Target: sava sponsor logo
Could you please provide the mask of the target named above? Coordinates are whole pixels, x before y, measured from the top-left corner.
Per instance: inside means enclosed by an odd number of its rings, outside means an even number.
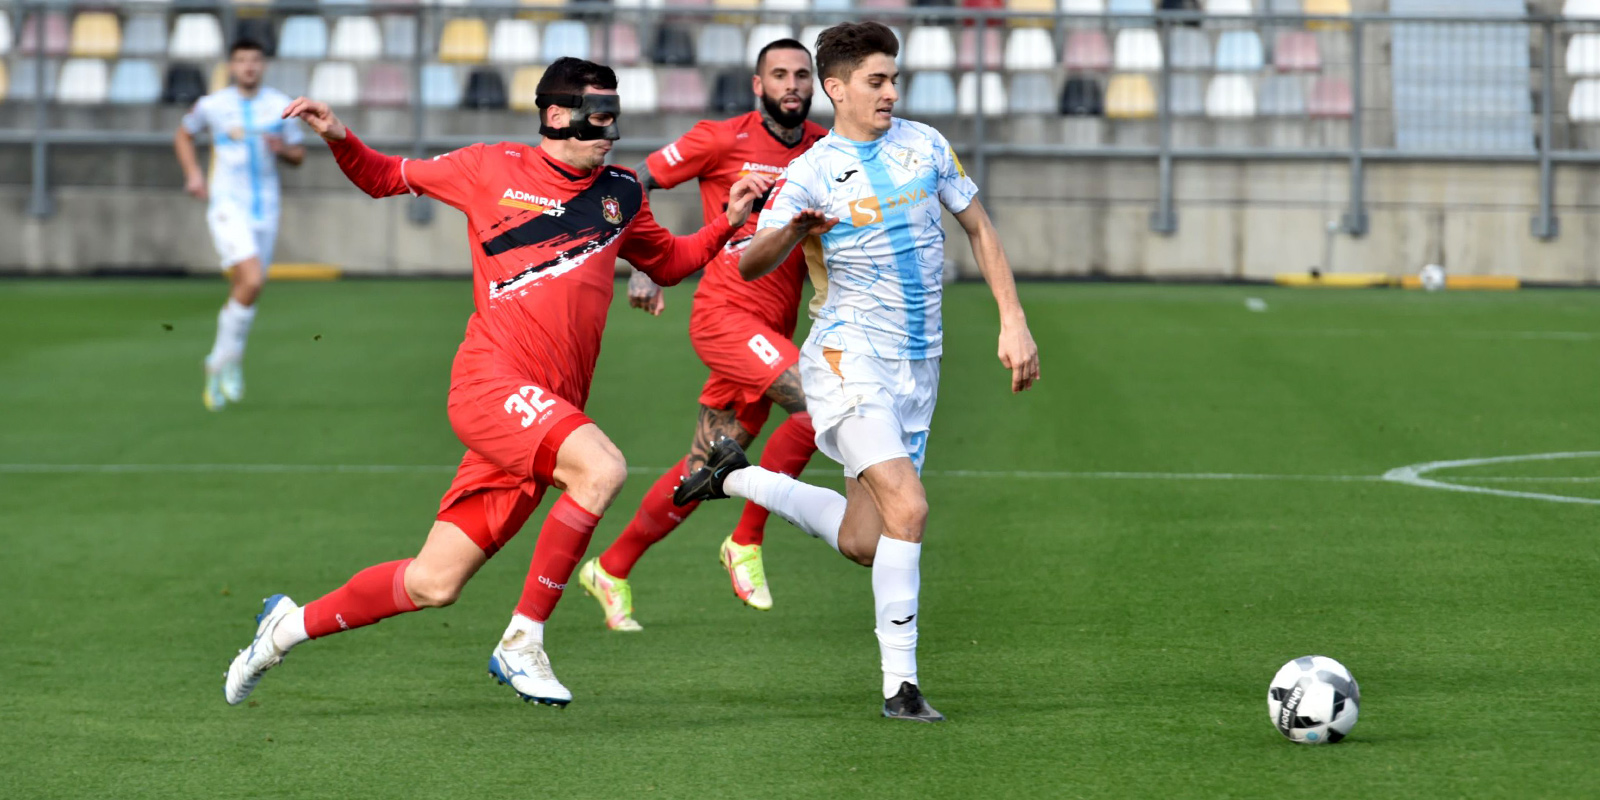
[[[852,225],[859,227],[875,224],[883,221],[885,215],[899,211],[927,200],[929,195],[926,189],[919,186],[909,188],[887,197],[870,196],[850,201],[848,205],[851,213]]]
[[[514,189],[508,188],[503,195],[499,205],[548,214],[552,216],[560,216],[565,212],[561,201],[556,199],[534,195]]]

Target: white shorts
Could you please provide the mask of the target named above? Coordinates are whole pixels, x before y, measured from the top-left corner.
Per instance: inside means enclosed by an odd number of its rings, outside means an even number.
[[[259,258],[264,275],[271,262],[277,230],[276,219],[260,222],[253,220],[249,213],[225,205],[211,208],[206,215],[213,242],[224,270],[251,258]]]
[[[938,392],[940,358],[897,360],[825,348],[809,340],[802,346],[799,369],[819,450],[844,466],[844,476],[854,478],[871,465],[899,457],[909,457],[920,475],[925,460],[927,440]],[[886,443],[881,452],[855,447],[841,449],[839,442],[839,424],[854,415],[889,423],[898,434],[898,442]]]

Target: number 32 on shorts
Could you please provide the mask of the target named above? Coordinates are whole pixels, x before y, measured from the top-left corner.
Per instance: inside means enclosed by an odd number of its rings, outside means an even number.
[[[504,406],[506,412],[515,415],[522,414],[521,426],[526,428],[533,424],[538,415],[548,410],[558,402],[554,398],[544,399],[544,391],[540,386],[528,385],[520,388],[518,392],[507,397]]]
[[[752,336],[748,343],[749,348],[766,364],[770,366],[778,362],[781,358],[781,354],[773,344],[762,334],[757,334]]]

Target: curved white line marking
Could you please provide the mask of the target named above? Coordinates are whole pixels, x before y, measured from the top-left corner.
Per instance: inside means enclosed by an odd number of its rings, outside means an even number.
[[[1391,469],[1383,475],[1383,480],[1415,486],[1457,492],[1482,494],[1574,504],[1600,505],[1600,498],[1577,497],[1536,492],[1527,492],[1454,483],[1423,477],[1439,470],[1497,464],[1587,458],[1600,458],[1600,451],[1575,451],[1428,462]],[[1470,476],[1462,480],[1472,480]]]

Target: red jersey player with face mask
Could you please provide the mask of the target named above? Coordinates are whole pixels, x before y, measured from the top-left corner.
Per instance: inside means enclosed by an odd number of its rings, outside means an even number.
[[[510,143],[474,145],[430,160],[403,159],[371,151],[322,104],[301,98],[286,109],[324,137],[349,180],[376,198],[405,193],[432,196],[462,211],[467,217],[476,309],[453,365],[448,410],[451,425],[468,449],[423,547],[416,558],[390,562],[360,571],[342,587],[300,608],[282,594],[267,599],[252,644],[235,658],[226,676],[225,698],[235,704],[246,698],[266,671],[304,640],[368,625],[400,613],[451,604],[470,577],[520,529],[551,485],[563,491],[542,525],[524,590],[510,625],[489,659],[489,671],[525,699],[564,706],[573,696],[555,677],[543,646],[543,629],[597,523],[624,483],[627,468],[619,450],[583,412],[615,282],[615,261],[620,255],[661,283],[674,284],[696,271],[746,222],[752,205],[772,184],[765,176],[750,176],[732,186],[728,209],[691,237],[674,237],[654,220],[640,179],[630,170],[603,164],[617,133],[617,80],[611,68],[564,57],[548,67],[537,88],[543,140],[538,146]]]
[[[744,282],[737,269],[740,254],[754,232],[753,217],[708,265],[694,297],[689,334],[696,353],[712,371],[700,395],[700,416],[688,455],[657,479],[627,527],[602,555],[585,563],[578,576],[586,591],[599,601],[611,630],[636,631],[642,628],[633,618],[630,572],[645,550],[675,529],[695,508],[674,506],[671,496],[682,477],[702,465],[712,444],[726,436],[747,446],[762,429],[774,402],[786,409],[790,417],[771,434],[760,463],[774,472],[798,476],[817,448],[796,365],[800,356],[793,340],[802,288],[808,272],[807,258],[799,249],[776,270],[756,281]],[[751,85],[761,108],[726,121],[702,121],[674,143],[650,155],[638,171],[647,188],[669,188],[697,178],[706,220],[724,214],[733,185],[748,174],[778,177],[788,164],[828,132],[807,119],[814,82],[811,55],[796,39],[771,42],[759,53]],[[722,542],[720,556],[737,598],[764,611],[772,606],[761,554],[767,510],[749,503],[734,533]],[[630,281],[631,304],[658,315],[663,306],[660,290],[645,271]],[[818,262],[815,275],[821,296],[826,281]]]

